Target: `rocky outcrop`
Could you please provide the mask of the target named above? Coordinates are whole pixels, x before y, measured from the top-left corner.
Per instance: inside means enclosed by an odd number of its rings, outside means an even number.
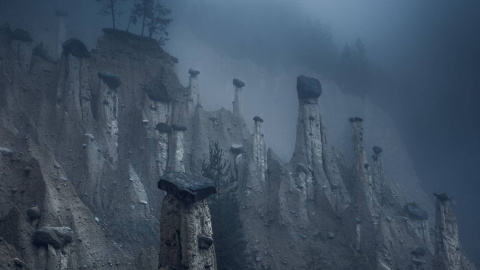
[[[355,188],[359,194],[356,193],[357,203],[361,203],[365,205],[368,209],[369,213],[367,214],[363,213],[365,216],[361,218],[371,219],[371,215],[375,213],[374,204],[375,197],[373,193],[372,186],[373,185],[370,170],[370,166],[368,162],[366,152],[364,140],[363,119],[358,117],[353,117],[349,119],[352,125],[353,134],[354,156],[355,165],[354,166]]]
[[[29,269],[158,269],[159,249],[162,268],[171,265],[193,269],[215,268],[217,264],[214,254],[218,255],[218,268],[247,269],[394,269],[433,269],[433,245],[424,235],[429,223],[412,217],[404,207],[409,202],[393,180],[386,178],[378,148],[371,164],[367,158],[361,119],[352,117],[355,164],[351,164],[341,153],[328,144],[318,105],[321,88],[319,80],[302,76],[296,79],[299,108],[295,153],[287,165],[270,148],[267,152],[261,128],[262,118],[256,117],[253,133],[248,129],[241,113],[243,83],[235,79],[236,96],[233,113],[224,109],[210,113],[194,102],[200,94],[197,83],[198,72],[191,70],[189,87],[184,87],[179,83],[175,70],[176,59],[164,52],[153,40],[106,28],[105,35],[99,39],[97,47],[90,52],[75,42],[67,47],[57,65],[37,57],[30,59],[30,68],[20,65],[12,49],[12,40],[0,34],[0,85],[6,91],[0,91],[0,172],[0,235],[18,252],[17,256]],[[224,155],[224,159],[232,165],[232,172],[219,181],[218,194],[210,197],[214,216],[211,223],[207,196],[212,194],[213,187],[201,178],[183,177],[183,172],[201,174],[203,161],[209,158],[209,146],[216,143]],[[49,240],[35,246],[32,236],[42,227],[69,227],[74,235],[72,242],[57,250]],[[110,76],[98,76],[102,70],[114,74],[121,82]],[[40,215],[27,214],[32,207],[37,205]],[[158,191],[157,179],[164,179],[159,186],[168,193]]]
[[[67,33],[67,25],[66,21],[68,17],[68,13],[64,11],[63,12],[58,10],[57,10],[55,14],[57,18],[57,27],[56,48],[56,52],[55,57],[60,57],[62,52],[62,44],[66,41]]]
[[[320,114],[318,104],[318,99],[321,93],[321,85],[319,81],[315,79],[302,76],[297,77],[297,92],[299,99],[299,107],[297,127],[297,134],[294,154],[295,164],[303,164],[308,167],[314,166],[314,163],[318,163],[322,164],[322,142],[323,138]]]
[[[37,245],[41,245],[46,246],[50,245],[58,250],[67,244],[72,242],[74,234],[72,230],[68,227],[43,227],[37,230],[33,236],[33,243]]]
[[[216,193],[216,189],[211,180],[206,179],[202,177],[198,177],[189,176],[183,173],[177,172],[167,172],[158,183],[158,188],[165,191],[170,194],[183,201],[187,203],[192,203],[200,201]]]
[[[62,42],[63,53],[66,55],[72,54],[74,56],[80,58],[86,58],[90,57],[90,53],[87,48],[83,42],[77,39],[73,38],[68,40],[63,43]]]
[[[462,256],[460,251],[460,247],[458,235],[458,227],[456,218],[450,207],[451,199],[449,196],[444,193],[434,193],[436,198],[435,237],[435,269],[442,270],[457,270],[464,269],[462,263]]]
[[[358,117],[351,117],[349,120],[352,126],[353,136],[354,167],[353,170],[353,193],[356,221],[356,238],[355,249],[360,252],[365,253],[371,258],[380,257],[377,262],[370,262],[364,258],[360,260],[364,266],[370,265],[369,268],[373,268],[376,264],[380,265],[384,264],[388,267],[389,263],[384,263],[389,260],[388,251],[384,252],[378,252],[375,247],[375,243],[368,240],[377,238],[375,234],[379,232],[378,213],[377,201],[372,188],[372,179],[370,171],[370,166],[367,159],[364,138],[363,119]],[[381,243],[383,239],[376,239]]]
[[[112,73],[104,71],[100,71],[98,74],[98,76],[110,89],[114,90],[118,88],[121,84],[121,82],[120,78],[116,75]]]
[[[41,212],[38,206],[36,206],[29,208],[27,211],[27,215],[31,220],[40,218],[41,216]]]
[[[168,193],[162,203],[162,214],[160,222],[160,248],[159,265],[160,269],[190,269],[194,270],[209,269],[217,269],[215,251],[213,244],[211,219],[208,205],[205,199],[216,192],[215,186],[211,180],[201,177],[192,177],[182,173],[177,172],[173,173],[166,173],[158,183],[158,187]]]
[[[261,130],[262,122],[263,124],[263,119],[257,116],[252,120],[254,120],[253,143],[253,159],[256,165],[259,176],[258,177],[261,181],[265,181],[266,174],[267,170],[267,150],[265,145],[264,136]]]
[[[319,81],[313,78],[299,76],[297,79],[297,92],[299,100],[299,105],[296,140],[295,148],[291,163],[296,165],[297,168],[301,167],[306,169],[297,169],[297,187],[303,191],[303,199],[313,201],[315,194],[315,187],[319,185],[324,185],[324,183],[315,183],[318,179],[314,179],[315,169],[319,178],[323,172],[323,160],[322,156],[323,146],[323,139],[321,118],[318,103],[318,99],[321,93],[321,85]],[[322,171],[321,173],[317,171]]]
[[[381,154],[384,150],[376,145],[373,149],[374,155],[372,155],[373,162],[372,171],[372,188],[376,198],[380,206],[384,206],[386,202],[385,195],[385,177],[381,158]]]
[[[169,141],[168,150],[168,155],[167,170],[172,171],[185,172],[185,166],[184,159],[185,151],[183,143],[184,139],[184,132],[188,129],[183,126],[172,125],[172,131],[170,134],[168,141]]]
[[[155,127],[155,128],[158,132],[157,137],[158,135],[157,156],[156,163],[157,163],[159,175],[161,175],[166,171],[168,158],[168,142],[169,136],[172,132],[172,127],[165,123],[158,123]]]
[[[0,269],[5,270],[12,270],[23,269],[27,270],[32,268],[28,268],[27,266],[13,246],[5,242],[1,236],[0,238]]]
[[[246,84],[238,79],[234,79],[233,82],[234,88],[235,86],[235,91],[233,105],[233,113],[234,117],[241,118],[243,117],[243,88]]]
[[[197,106],[199,105],[200,96],[199,87],[198,76],[200,73],[199,71],[191,69],[189,69],[188,73],[190,74],[189,79],[189,85],[188,87],[189,91],[189,95],[187,101],[187,115],[188,115],[192,118],[193,118],[196,111]]]
[[[163,156],[167,150],[168,138],[161,140],[162,135],[154,129],[157,123],[171,123],[171,107],[169,103],[151,99],[146,89],[155,81],[155,74],[162,78],[162,84],[171,91],[168,95],[174,98],[185,97],[185,88],[180,85],[173,69],[173,59],[154,43],[106,31],[106,35],[100,38],[97,48],[90,53],[77,41],[65,46],[66,51],[57,64],[45,61],[39,57],[32,58],[30,69],[14,64],[17,60],[11,48],[12,40],[0,33],[0,55],[1,61],[0,84],[4,90],[0,92],[0,146],[16,150],[11,156],[0,154],[0,168],[5,175],[0,184],[0,235],[15,247],[26,268],[41,269],[114,268],[121,269],[153,269],[158,266],[159,209],[152,211],[154,205],[160,205],[164,193],[156,192],[156,180],[166,168],[166,160]],[[75,233],[72,242],[58,251],[51,245],[34,245],[31,238],[40,227],[69,227]],[[111,84],[107,75],[98,77],[98,73],[107,70],[121,79],[121,85]],[[40,217],[34,217],[26,211],[36,204],[41,211]],[[19,211],[13,211],[15,204]]]

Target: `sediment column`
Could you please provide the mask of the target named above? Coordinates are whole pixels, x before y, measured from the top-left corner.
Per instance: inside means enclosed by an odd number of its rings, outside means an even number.
[[[456,218],[450,207],[451,199],[446,193],[433,193],[436,197],[436,213],[435,236],[435,269],[440,270],[458,270],[462,269],[461,256],[458,234],[458,227]]]
[[[198,75],[201,73],[197,70],[189,69],[188,73],[190,74],[189,81],[189,97],[187,102],[188,106],[187,111],[188,109],[188,114],[192,117],[194,116],[197,106],[199,103],[200,96],[199,89]]]
[[[297,91],[299,103],[299,107],[295,148],[294,157],[295,163],[297,164],[301,163],[308,167],[312,167],[315,164],[320,165],[323,163],[322,156],[322,140],[321,119],[318,101],[322,90],[320,82],[316,79],[303,76],[299,76],[297,79]]]
[[[267,167],[267,156],[264,138],[264,136],[261,131],[261,127],[264,120],[258,116],[255,116],[253,120],[255,121],[254,126],[254,132],[253,137],[254,141],[253,146],[253,157],[256,165],[258,173],[259,171],[260,180],[263,181],[265,180]]]
[[[67,27],[66,20],[68,16],[68,13],[64,11],[59,11],[58,9],[55,14],[58,20],[57,32],[56,49],[56,53],[55,57],[60,57],[62,52],[62,43],[66,41],[67,33]]]
[[[375,196],[378,203],[382,206],[385,204],[385,179],[383,167],[381,159],[381,154],[384,150],[382,148],[378,146],[374,146],[373,148],[374,154],[372,157],[373,161],[372,175],[373,191]]]
[[[184,133],[187,129],[186,127],[177,125],[175,124],[171,124],[172,131],[168,140],[168,160],[167,167],[168,171],[185,172],[184,159],[184,147],[183,145]]]
[[[374,197],[372,187],[372,179],[370,173],[369,165],[367,160],[364,139],[363,119],[358,117],[352,117],[348,120],[352,123],[354,150],[354,159],[355,165],[354,169],[355,179],[359,188],[356,190],[360,193],[357,197],[360,201],[364,200],[367,204],[369,211],[371,214],[375,213],[373,204],[374,202]]]
[[[205,198],[217,192],[212,180],[198,176],[194,177],[178,172],[172,172],[164,175],[158,183],[158,188],[168,192],[162,203],[162,211],[160,223],[160,232],[161,232],[159,260],[159,268],[163,270],[170,269],[182,269],[197,270],[210,269],[215,270],[217,269],[210,212]]]
[[[243,101],[242,90],[245,85],[246,84],[238,79],[234,79],[233,82],[234,87],[235,85],[235,94],[233,104],[233,113],[234,117],[238,117],[239,118],[243,117]]]

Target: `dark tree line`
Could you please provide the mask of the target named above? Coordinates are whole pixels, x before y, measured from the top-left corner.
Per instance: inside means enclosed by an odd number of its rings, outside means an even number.
[[[342,87],[342,89],[358,96],[364,96],[368,92],[371,85],[372,70],[369,62],[367,58],[365,46],[361,39],[357,38],[353,44],[346,44],[344,47],[339,59],[337,69],[335,75],[336,82]]]
[[[133,6],[130,11],[126,32],[130,30],[131,25],[137,25],[137,23],[141,22],[140,30],[140,36],[147,36],[150,38],[156,37],[161,45],[164,45],[167,40],[168,42],[168,27],[172,20],[173,19],[167,17],[171,14],[171,10],[164,5],[161,0],[95,0],[103,4],[98,13],[102,16],[111,16],[113,29],[116,29],[117,22],[120,15],[119,8],[119,2],[121,1],[125,2],[129,1],[133,1]]]

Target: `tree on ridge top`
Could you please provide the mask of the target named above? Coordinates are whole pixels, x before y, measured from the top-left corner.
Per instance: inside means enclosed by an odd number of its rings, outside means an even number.
[[[141,30],[141,36],[144,36],[145,32],[145,28],[147,28],[149,38],[152,38],[154,34],[158,33],[160,36],[159,41],[160,45],[164,45],[167,40],[168,35],[167,26],[171,23],[172,19],[166,17],[171,14],[171,10],[162,4],[161,0],[136,0],[140,3],[136,3],[131,11],[130,22],[135,24],[140,17],[142,21]]]
[[[111,15],[112,19],[113,30],[114,29],[116,29],[116,15],[118,14],[118,10],[116,8],[116,3],[120,0],[95,0],[98,2],[103,2],[103,6],[101,8],[98,12],[98,14],[102,16],[106,16]],[[122,0],[124,1],[126,0]]]

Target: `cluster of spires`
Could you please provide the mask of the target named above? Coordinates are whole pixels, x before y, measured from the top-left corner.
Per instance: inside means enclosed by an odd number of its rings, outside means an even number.
[[[159,181],[159,187],[168,193],[161,210],[168,214],[170,205],[176,205],[176,217],[179,221],[178,225],[195,223],[195,215],[207,214],[206,219],[210,220],[209,212],[203,199],[216,192],[212,182],[207,179],[198,178],[195,182],[191,177],[184,174],[185,169],[177,164],[169,166],[181,174],[174,176],[167,174]],[[297,143],[297,147],[311,147],[320,151],[316,152],[303,153],[296,150],[296,163],[300,164],[305,163],[310,165],[321,160],[321,145],[315,145],[324,143],[323,129],[320,118],[317,99],[321,95],[322,89],[318,80],[300,75],[297,79],[297,92],[300,104],[299,116],[303,117],[302,122],[297,128]],[[446,244],[447,238],[453,236],[455,244],[458,245],[458,230],[454,219],[454,226],[445,226],[445,220],[452,221],[453,214],[448,206],[449,197],[443,193],[436,193],[437,200],[436,233],[435,241],[436,265],[439,269],[454,269],[452,265],[459,265],[461,253],[452,249],[451,245]],[[357,163],[355,171],[360,180],[362,187],[359,192],[363,192],[368,207],[373,214],[374,204],[385,205],[383,177],[371,179],[363,139],[363,119],[359,117],[352,117],[348,120],[352,123],[354,131],[355,152]],[[162,245],[164,252],[161,261],[165,266],[171,264],[180,257],[184,258],[181,264],[185,264],[185,258],[190,258],[190,266],[195,269],[195,264],[207,262],[206,266],[212,269],[216,268],[211,227],[200,229],[195,232],[197,237],[182,240],[196,243],[201,256],[189,254],[171,253],[166,252],[172,249],[171,242],[168,246],[164,245],[166,234],[169,230],[165,218],[162,223]],[[265,142],[261,133],[262,117],[254,116],[254,149],[253,156],[255,163],[262,170],[260,179],[265,181],[266,162]],[[197,77],[201,72],[189,69],[190,107],[192,114],[199,102],[199,90]],[[242,91],[245,83],[238,79],[234,79],[235,94],[233,104],[233,116],[237,119],[242,119],[243,105]],[[379,172],[383,174],[380,156],[383,150],[380,146],[374,146],[372,158]],[[187,183],[187,187],[175,182],[183,178],[190,178],[182,183]],[[186,209],[197,209],[192,216]],[[306,135],[298,137],[299,130]],[[171,215],[165,215],[161,217],[172,219]],[[307,116],[311,123],[304,123]],[[186,131],[181,129],[175,129],[180,132]],[[179,153],[174,149],[172,153]],[[317,119],[320,123],[314,124]],[[178,206],[180,201],[182,206]],[[357,243],[358,248],[361,243]]]
[[[201,178],[194,181],[184,174],[185,168],[175,162],[171,167],[177,174],[165,174],[159,183],[159,187],[171,195],[169,199],[163,201],[171,204],[164,206],[167,208],[172,205],[182,204],[183,212],[177,213],[178,225],[183,226],[195,222],[196,216],[191,214],[192,207],[198,209],[196,213],[208,213],[205,219],[210,220],[208,210],[203,199],[217,192],[210,180]],[[433,193],[436,197],[436,219],[435,250],[436,258],[435,263],[436,269],[458,269],[461,264],[461,255],[458,240],[458,231],[456,219],[449,206],[452,198],[444,193]],[[321,93],[321,86],[317,79],[299,76],[297,80],[297,92],[300,103],[304,109],[311,105],[318,107],[317,100]],[[368,175],[369,166],[366,160],[363,139],[363,129],[362,125],[363,119],[358,117],[353,117],[349,119],[354,128],[356,153],[357,166],[356,171],[360,174]],[[211,229],[207,227],[197,231],[198,236],[197,242],[200,249],[211,250],[207,252],[202,263],[209,262],[209,267],[215,268],[215,262],[213,248],[213,239],[211,239]],[[233,103],[234,116],[242,118],[242,89],[246,84],[235,78],[233,82],[235,89],[235,99]],[[192,98],[192,104],[198,105],[199,98],[197,77],[200,72],[189,69],[190,87]],[[368,185],[364,191],[373,195],[366,197],[374,198],[373,193],[382,193],[382,183],[369,183],[368,177],[361,181]],[[254,134],[261,135],[261,125],[264,120],[256,115]],[[185,127],[172,124],[167,133],[174,133],[183,134]],[[384,150],[376,145],[373,149],[374,153],[372,157],[374,161],[380,161],[380,155]],[[110,74],[98,74],[104,80],[110,79]],[[64,45],[64,49],[68,48],[76,40],[72,40]],[[160,124],[157,129],[162,132],[168,129]],[[181,142],[181,138],[177,138],[175,147],[171,149],[176,149]],[[303,158],[311,162],[313,157],[308,155]],[[316,116],[308,115],[309,120],[314,121]],[[308,124],[303,125],[304,131],[309,131]],[[254,157],[256,161],[262,158],[264,154]],[[76,57],[79,52],[71,50],[72,54]],[[258,144],[264,145],[263,138]],[[196,261],[194,257],[190,254],[192,261]],[[179,183],[179,178],[186,181]],[[306,140],[307,145],[313,142]],[[183,258],[190,257],[183,254]],[[310,132],[309,136],[316,135]],[[323,129],[320,124],[319,130]],[[320,134],[320,139],[324,136]]]

